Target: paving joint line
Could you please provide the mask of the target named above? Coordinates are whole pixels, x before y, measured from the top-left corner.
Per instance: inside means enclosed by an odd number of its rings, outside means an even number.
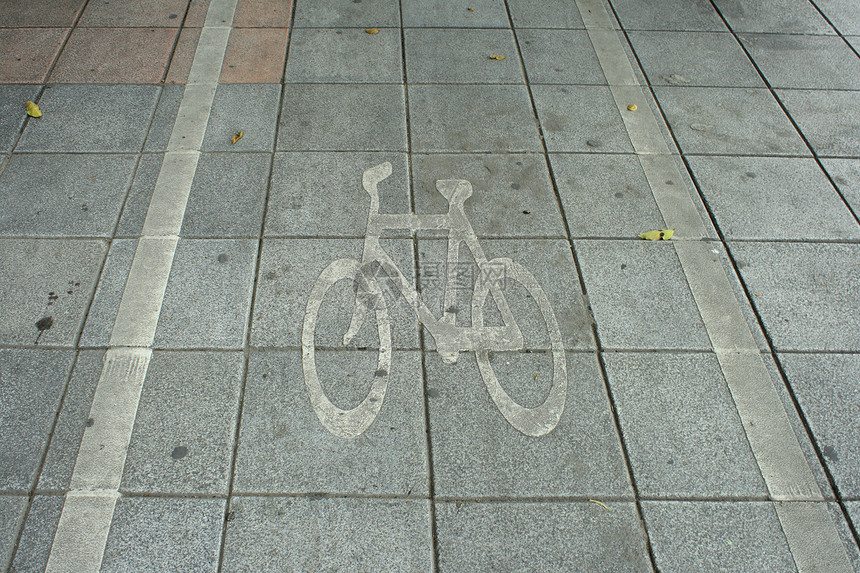
[[[728,274],[718,256],[709,261],[707,247],[686,239],[684,231],[673,244],[704,324],[718,357],[719,363],[741,419],[747,439],[769,491],[795,563],[801,572],[816,570],[823,563],[828,571],[851,571],[852,567],[840,535],[828,512],[823,494],[816,481],[767,368],[752,336],[752,329],[741,311],[741,305],[733,291]],[[616,41],[623,57],[613,60],[615,64],[633,69],[616,32]],[[602,0],[578,0],[578,4],[598,5],[605,11]],[[625,118],[623,102],[616,99],[620,115]],[[624,120],[629,133],[639,126]],[[662,117],[663,111],[654,95],[655,105]],[[668,133],[677,146],[674,133],[669,129]],[[734,264],[730,251],[726,248],[733,268]],[[668,214],[676,209],[668,204]],[[802,501],[810,498],[817,499],[812,503]],[[694,195],[684,186],[691,200]],[[622,28],[622,32],[629,45],[629,39]],[[654,112],[648,106],[647,111],[653,116]],[[713,221],[713,213],[708,209],[708,214]],[[631,46],[633,57],[639,60]],[[744,284],[744,293],[749,294]]]

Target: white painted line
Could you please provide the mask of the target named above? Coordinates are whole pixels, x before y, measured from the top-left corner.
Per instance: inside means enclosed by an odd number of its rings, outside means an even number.
[[[117,499],[128,448],[132,434],[142,388],[152,353],[152,345],[188,199],[209,117],[228,41],[237,0],[212,0],[192,64],[188,85],[185,89],[123,293],[90,412],[92,423],[85,431],[48,560],[47,572],[96,573],[100,569]]]
[[[671,149],[636,77],[617,32],[610,30],[612,21],[602,0],[576,0],[579,9],[620,114],[667,226],[675,229],[674,247],[738,411],[751,448],[773,500],[794,559],[800,571],[850,572],[852,568],[847,553],[777,392],[717,253],[704,241],[706,230],[693,201],[693,194],[682,177]],[[632,103],[638,108],[634,111],[627,109]]]

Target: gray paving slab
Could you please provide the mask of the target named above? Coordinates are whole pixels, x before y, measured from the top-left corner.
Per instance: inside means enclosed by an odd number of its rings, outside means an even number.
[[[845,503],[845,504],[852,522],[856,525],[860,522],[860,501],[849,501]]]
[[[413,28],[404,31],[407,78],[411,84],[434,83],[491,84],[521,84],[525,81],[512,31],[508,29],[467,29]],[[506,57],[501,60],[491,59],[490,55],[502,55]]]
[[[162,89],[144,147],[144,151],[151,152],[162,152],[166,150],[180,104],[185,91],[185,85],[165,85]]]
[[[715,4],[734,31],[739,32],[761,32],[807,34],[835,34],[834,30],[815,8],[811,2],[796,2],[792,0],[775,0],[771,2],[763,3],[752,0],[713,0]]]
[[[417,500],[294,498],[274,498],[250,497],[233,499],[230,506],[231,517],[226,530],[223,571],[336,571],[340,570],[404,572],[432,570],[432,543],[428,502]]]
[[[860,226],[819,167],[811,158],[747,157],[690,157],[689,161],[699,183],[700,188],[727,240],[847,240],[860,238]]]
[[[534,84],[606,84],[606,80],[586,30],[526,30],[516,31],[529,81]]]
[[[860,430],[857,425],[849,422],[860,416],[860,399],[857,395],[856,386],[860,376],[860,356],[840,354],[781,354],[780,359],[789,382],[798,400],[841,496],[848,498],[860,498],[860,454],[856,447],[860,440]]]
[[[364,237],[366,231],[371,199],[362,186],[362,177],[365,170],[387,161],[392,164],[392,174],[378,185],[380,213],[411,213],[409,170],[406,154],[393,153],[287,152],[275,156],[264,231],[265,236],[331,237],[338,236]],[[411,236],[409,230],[388,230],[385,236]]]
[[[363,240],[317,239],[266,239],[263,243],[252,322],[251,345],[257,347],[299,347],[308,298],[322,271],[334,261],[345,258],[361,259]],[[326,290],[317,319],[315,335],[319,347],[343,348],[343,335],[347,332],[356,298],[353,281],[345,278]],[[417,318],[413,310],[396,289],[380,281],[390,322],[393,348],[418,349]],[[407,279],[414,284],[414,261],[411,241],[407,239],[382,239],[381,245]],[[379,348],[378,329],[374,313],[369,313],[363,325],[347,348]]]
[[[206,151],[230,151],[234,152],[253,151],[272,151],[274,146],[276,123],[272,120],[277,116],[281,89],[280,85],[264,84],[220,84],[216,91],[201,150]],[[243,131],[243,137],[233,144],[231,139],[239,131]]]
[[[15,236],[74,236],[110,238],[113,234],[119,214],[126,197],[137,162],[137,157],[129,155],[34,154],[17,154],[12,156],[0,177],[0,206],[0,234]]]
[[[816,4],[841,34],[860,34],[860,13],[858,13],[856,5],[850,0],[816,0]]]
[[[668,30],[691,31],[725,31],[726,27],[719,15],[708,0],[612,0],[611,5],[617,13],[620,21],[624,28],[628,30]]]
[[[128,193],[116,231],[116,237],[138,237],[141,232],[146,215],[161,167],[164,154],[152,154],[144,153],[141,157],[130,189]]]
[[[226,501],[221,499],[151,498],[134,498],[124,497],[117,502],[101,568],[103,573],[150,570],[181,571],[217,571],[222,529]]]
[[[1,349],[0,354],[0,386],[4,397],[0,409],[0,432],[4,436],[0,452],[0,490],[11,492],[27,492],[34,486],[44,453],[75,357],[73,351],[10,349]]]
[[[587,237],[618,237],[635,238],[645,230],[666,228],[653,196],[650,186],[636,155],[550,154],[550,161],[570,232],[574,238]]]
[[[859,251],[857,244],[745,243],[733,242],[731,251],[747,287],[753,294],[753,302],[759,313],[774,347],[778,350],[836,351],[857,351],[860,346],[856,333],[860,327],[860,316],[857,312],[857,302],[860,298],[860,270],[856,263]]]
[[[630,32],[629,38],[651,85],[756,87],[764,87],[764,83],[733,35],[726,32]]]
[[[856,90],[860,89],[860,60],[843,39],[835,36],[790,35],[772,34],[744,34],[739,36],[772,87],[778,88],[821,89],[843,89]]]
[[[475,285],[482,273],[491,280],[498,280],[510,309],[524,337],[524,349],[545,350],[551,348],[547,324],[538,305],[529,291],[513,278],[513,272],[502,262],[492,260],[499,258],[510,258],[531,273],[543,291],[558,323],[562,342],[567,349],[595,350],[591,319],[585,307],[569,245],[565,240],[551,239],[483,240],[481,246],[488,260],[492,262],[484,271],[479,270],[468,249],[461,246],[458,266],[449,270],[446,264],[447,240],[421,239],[418,243],[421,298],[436,317],[442,316],[445,284],[450,283],[452,292],[457,295],[456,310],[456,325],[472,325],[471,300]],[[489,294],[483,307],[485,325],[503,325],[498,307]],[[424,347],[435,351],[437,343],[425,328]]]
[[[18,573],[41,573],[45,571],[49,557],[52,544],[62,509],[64,500],[62,496],[38,496],[34,497],[20,541],[16,551],[10,571]]]
[[[81,329],[107,250],[107,243],[97,240],[2,239],[0,243],[0,274],[4,279],[0,286],[0,298],[4,303],[0,308],[0,345],[52,345],[73,346]]]
[[[826,159],[822,161],[825,168],[849,205],[855,213],[860,213],[860,161],[849,159]]]
[[[657,565],[661,571],[670,572],[717,570],[742,572],[751,571],[795,571],[796,567],[773,505],[769,502],[651,501],[642,501],[642,507]]]
[[[527,89],[523,86],[474,85],[442,86],[409,86],[409,109],[412,150],[418,152],[541,152],[542,148]]]
[[[177,245],[154,340],[155,348],[242,348],[245,343],[251,301],[258,242],[254,240],[236,239],[184,239]]]
[[[461,354],[456,365],[445,365],[435,353],[426,355],[427,387],[435,492],[437,496],[460,498],[490,497],[495,498],[539,497],[632,498],[632,490],[596,356],[591,353],[567,353],[568,387],[565,409],[559,424],[550,434],[537,438],[521,434],[505,420],[490,398],[473,354]],[[527,407],[539,406],[548,394],[552,381],[552,356],[548,353],[492,353],[490,362],[500,382],[513,399]]]
[[[28,122],[16,149],[20,151],[65,152],[138,152],[142,149],[156,105],[160,88],[155,86],[133,85],[51,85],[46,88],[39,102],[43,115],[38,121]]]
[[[130,239],[117,239],[112,241],[108,255],[98,283],[92,303],[87,314],[86,320],[79,343],[80,347],[105,347],[109,345],[111,333],[115,322],[121,300],[137,246],[137,241]]]
[[[528,236],[565,237],[565,231],[544,156],[532,154],[474,154],[470,155],[444,154],[440,155],[412,155],[413,177],[415,184],[415,209],[417,213],[448,213],[448,202],[436,187],[436,181],[444,179],[464,179],[471,182],[473,193],[465,202],[465,213],[478,237],[524,237]]]
[[[242,424],[239,440],[234,488],[238,493],[397,495],[427,496],[429,481],[421,361],[418,352],[394,352],[387,391],[378,417],[362,435],[354,439],[347,439],[333,435],[321,424],[310,403],[303,379],[301,350],[279,353],[268,352],[252,354],[243,404]],[[317,351],[315,362],[320,382],[330,400],[339,407],[349,409],[359,404],[366,396],[376,372],[378,355],[377,351]]]
[[[855,51],[860,52],[860,36],[846,36],[845,38],[848,43],[853,47]]]
[[[436,502],[437,538],[440,571],[547,571],[551,570],[625,572],[651,571],[645,537],[633,503],[606,502],[607,509],[595,503],[508,503]]]
[[[0,85],[0,151],[11,151],[17,139],[22,126],[27,118],[25,107],[26,101],[36,99],[40,86],[26,85]]]
[[[12,553],[17,536],[21,526],[20,522],[27,503],[27,498],[23,496],[2,496],[0,499],[0,523],[4,524],[3,530],[0,534],[0,566],[7,567],[12,559]]]
[[[747,441],[741,422],[715,356],[711,354],[637,353],[606,353],[604,357],[610,387],[614,397],[624,439],[627,446],[633,473],[640,495],[647,497],[684,498],[767,497],[767,490]]]
[[[787,117],[767,90],[747,88],[698,88],[656,87],[655,91],[670,126],[683,152],[689,154],[792,155],[809,155],[809,151]]]
[[[80,351],[74,367],[40,476],[38,483],[38,490],[68,491],[83,434],[89,422],[89,415],[95,390],[103,367],[104,350]]]
[[[856,157],[860,156],[860,120],[853,112],[860,104],[860,91],[814,90],[778,90],[777,93],[815,151],[820,156],[833,156]]]
[[[598,333],[604,347],[614,349],[691,349],[710,350],[710,342],[675,252],[670,243],[645,241],[606,241],[578,240],[575,245],[591,308],[596,320]]]
[[[548,150],[552,152],[632,152],[633,148],[613,98],[608,88],[603,86],[545,86],[540,85],[532,87],[535,103]]]
[[[213,153],[200,156],[187,204],[180,236],[191,238],[217,237],[222,238],[255,238],[261,235],[264,205],[268,186],[272,155],[267,153]]]
[[[848,509],[849,513],[849,517],[846,517],[840,505],[834,502],[828,502],[827,506],[830,511],[831,517],[841,538],[848,557],[855,571],[860,571],[860,547],[857,543],[849,525],[850,514],[850,509]]]
[[[292,32],[285,76],[286,82],[324,82],[337,83],[346,82],[369,83],[400,83],[403,77],[400,29],[394,28],[381,28],[377,34],[367,34],[364,29],[354,28],[297,29]]]
[[[437,27],[452,28],[463,27],[486,28],[504,28],[509,27],[510,23],[504,3],[493,0],[470,0],[468,6],[464,3],[453,0],[401,0],[401,7],[404,27]]]
[[[400,0],[365,0],[346,2],[339,0],[297,0],[295,11],[294,24],[295,28],[306,27],[332,27],[347,26],[363,28],[372,27],[396,27],[400,25]]]
[[[521,28],[551,28],[584,29],[582,19],[576,6],[564,0],[545,0],[541,2],[533,2],[529,0],[507,0],[507,6],[515,26]]]
[[[318,150],[357,151],[407,151],[404,87],[396,85],[349,84],[286,84],[277,145],[277,150],[312,151]],[[327,102],[324,107],[319,102]]]
[[[149,494],[227,494],[239,404],[239,396],[244,370],[244,357],[241,353],[189,352],[154,352],[142,391],[122,478],[121,491]]]

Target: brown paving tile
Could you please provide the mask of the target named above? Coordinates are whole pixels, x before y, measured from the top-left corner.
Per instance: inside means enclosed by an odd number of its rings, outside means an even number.
[[[190,0],[90,0],[78,25],[87,27],[180,27]]]
[[[71,27],[86,0],[0,0],[0,27]]]
[[[204,24],[209,5],[209,0],[191,0],[185,22],[185,27],[202,27]]]
[[[177,84],[183,84],[187,82],[194,56],[201,32],[201,28],[186,28],[181,30],[178,42],[172,58],[170,62],[167,77],[164,83]]]
[[[69,30],[68,28],[10,28],[0,30],[0,83],[39,83],[43,82]]]
[[[290,0],[239,0],[237,6],[234,17],[233,25],[237,27],[266,27],[281,28],[289,26],[292,4]]]
[[[56,82],[87,83],[159,83],[162,79],[178,30],[169,28],[78,28],[72,34],[50,79]]]
[[[287,30],[283,28],[234,28],[230,35],[220,78],[221,83],[279,83],[282,77],[287,39]]]

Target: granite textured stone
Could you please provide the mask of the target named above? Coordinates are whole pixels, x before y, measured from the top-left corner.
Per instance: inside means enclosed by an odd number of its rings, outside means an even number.
[[[713,570],[742,572],[754,570],[761,571],[795,571],[795,565],[776,513],[771,503],[763,502],[643,501],[642,506],[656,562],[661,571],[672,572]]]
[[[598,335],[604,348],[619,349],[710,349],[710,342],[675,252],[670,243],[640,241],[601,241],[579,240],[575,244],[587,293],[597,325]]]
[[[409,108],[412,150],[419,152],[534,152],[542,149],[536,124],[529,100],[529,94],[524,86],[472,85],[444,86],[409,86]]]
[[[285,92],[277,146],[277,150],[314,151],[407,151],[404,89],[400,85],[348,84],[288,84],[284,86]],[[319,105],[320,101],[328,102],[324,107]]]
[[[805,34],[834,34],[833,29],[810,2],[795,2],[791,0],[775,0],[766,3],[752,2],[745,0],[714,0],[715,5],[735,32],[759,32]]]
[[[27,504],[27,498],[20,496],[4,496],[0,498],[0,523],[4,524],[3,530],[0,534],[0,566],[7,567],[12,559],[12,554],[17,536],[21,526],[21,519]]]
[[[860,268],[856,263],[860,247],[854,244],[800,243],[735,243],[730,244],[731,253],[749,290],[754,294],[753,303],[760,315],[772,343],[777,350],[828,351],[857,351],[860,347],[860,340],[855,334],[860,328],[860,314],[856,311],[860,296]]]
[[[777,94],[787,108],[789,113],[796,122],[818,156],[855,157],[860,156],[860,120],[853,112],[860,104],[860,91],[816,90],[778,90]]]
[[[849,159],[825,159],[823,162],[824,167],[848,204],[856,215],[860,211],[860,164],[857,160]]]
[[[383,28],[376,34],[372,35],[359,28],[325,29],[309,29],[293,30],[285,78],[286,82],[314,82],[399,83],[403,80],[400,30]]]
[[[102,562],[101,571],[106,573],[148,570],[163,570],[213,572],[217,571],[225,507],[225,499],[167,498],[137,498],[123,497],[117,503]]]
[[[683,153],[690,154],[771,155],[809,155],[809,151],[785,114],[767,90],[747,88],[698,88],[656,87],[655,92],[672,131],[677,139]]]
[[[552,152],[632,152],[633,149],[611,93],[607,87],[599,86],[534,86],[532,90],[547,148]]]
[[[363,0],[359,2],[343,2],[339,0],[296,0],[296,5],[293,25],[297,28],[304,27],[342,27],[346,26],[362,28],[373,27],[395,27],[400,25],[400,2],[396,0]]]
[[[0,307],[0,345],[26,345],[73,346],[81,330],[108,246],[103,240],[0,239],[0,275],[4,279],[0,284],[0,300],[5,301]]]
[[[121,489],[125,493],[160,494],[226,494],[231,465],[240,389],[244,366],[244,358],[241,353],[187,352],[155,352],[151,360],[142,392],[124,468]]]
[[[165,85],[162,89],[144,147],[145,152],[162,152],[166,150],[173,128],[178,110],[185,91],[185,86],[177,85]]]
[[[507,6],[515,26],[521,28],[551,28],[584,29],[584,25],[578,10],[565,0],[544,0],[540,2],[534,2],[530,0],[507,0]]]
[[[606,84],[606,80],[588,35],[585,30],[536,30],[527,29],[516,31],[529,81],[534,84]]]
[[[775,88],[830,89],[843,89],[856,90],[860,89],[860,60],[842,38],[830,36],[763,34],[745,34],[740,37],[771,86]]]
[[[80,346],[108,347],[108,345],[128,276],[137,247],[137,240],[117,239],[112,242],[92,303],[88,312],[85,325],[79,342]]]
[[[421,500],[401,500],[348,498],[330,499],[315,497],[283,498],[248,497],[234,499],[230,506],[232,516],[226,530],[223,571],[258,571],[284,568],[297,571],[333,571],[342,570],[402,572],[427,571],[432,568],[432,543],[428,502]]]
[[[378,417],[364,433],[355,439],[347,439],[331,434],[320,422],[311,406],[303,379],[301,351],[296,350],[280,353],[256,353],[252,355],[243,406],[242,425],[239,439],[234,490],[240,493],[385,495],[428,496],[429,484],[421,362],[418,352],[394,352],[387,390]],[[376,376],[378,352],[369,351],[317,351],[315,362],[320,383],[329,399],[340,408],[353,408],[364,399]]]
[[[39,86],[27,85],[0,85],[0,151],[5,152],[11,151],[18,138],[23,124],[28,118],[24,104],[29,100],[36,100],[39,92]]]
[[[632,491],[602,377],[594,354],[569,352],[567,356],[568,378],[565,410],[557,427],[547,435],[537,438],[524,435],[507,422],[491,400],[472,353],[461,353],[457,365],[445,365],[437,355],[429,355],[425,358],[431,443],[433,448],[433,475],[436,495],[455,498],[474,497],[508,498],[555,497],[631,498]],[[514,400],[525,407],[537,407],[545,399],[553,382],[552,354],[543,353],[491,353],[490,362],[501,384]]]
[[[623,27],[628,30],[667,30],[690,31],[726,31],[725,25],[711,3],[707,0],[612,0],[612,6],[617,13]]]
[[[235,152],[256,151],[273,151],[276,125],[272,119],[277,113],[281,89],[279,85],[265,84],[232,84],[219,86],[216,91],[201,151],[230,151]],[[243,137],[233,144],[231,139],[238,131],[243,131]]]
[[[10,571],[18,573],[35,573],[44,571],[48,561],[52,544],[64,502],[64,498],[60,496],[34,496],[20,540],[18,545]]]
[[[665,224],[655,201],[648,181],[638,159],[634,155],[562,154],[550,154],[550,161],[567,223],[573,238],[623,237],[635,238],[645,229],[662,229]]]
[[[464,502],[436,502],[437,538],[440,571],[541,571],[556,570],[579,571],[632,572],[651,571],[644,533],[633,503],[607,502],[609,510],[596,503],[581,502],[573,503],[530,502],[526,503]]]
[[[257,241],[238,239],[184,239],[178,244],[174,258],[153,343],[155,348],[209,348],[232,349],[241,348],[245,345],[257,252]]]
[[[163,161],[163,154],[146,154],[142,154],[135,173],[133,182],[127,196],[116,230],[116,237],[130,237],[137,238],[141,233],[145,218]]]
[[[846,34],[860,35],[860,14],[856,9],[856,5],[850,0],[816,0],[816,4],[841,34]]]
[[[3,400],[0,404],[0,433],[4,436],[0,450],[0,491],[26,493],[34,486],[44,453],[74,360],[74,354],[70,351],[10,349],[1,349],[0,354],[0,387]]]
[[[689,161],[703,194],[716,218],[723,233],[730,240],[848,240],[860,238],[860,227],[825,175],[812,158],[743,157],[691,157]]]
[[[522,84],[525,80],[519,60],[513,34],[510,30],[416,28],[405,30],[404,36],[407,77],[410,84],[435,83],[478,84]],[[490,59],[490,55],[502,55],[506,58],[502,60]]]
[[[126,197],[138,159],[133,155],[31,154],[16,154],[11,157],[0,178],[2,194],[0,201],[0,234],[16,236],[51,236],[112,237],[121,209]]]
[[[734,403],[715,356],[711,354],[625,353],[607,353],[604,357],[610,387],[615,400],[623,436],[628,450],[634,478],[641,496],[667,498],[698,498],[753,497],[766,498],[767,490],[752,453]]]
[[[433,27],[452,28],[463,27],[486,28],[507,28],[510,24],[504,3],[493,0],[470,0],[469,5],[451,0],[401,0],[401,5],[403,25],[407,27]]]

